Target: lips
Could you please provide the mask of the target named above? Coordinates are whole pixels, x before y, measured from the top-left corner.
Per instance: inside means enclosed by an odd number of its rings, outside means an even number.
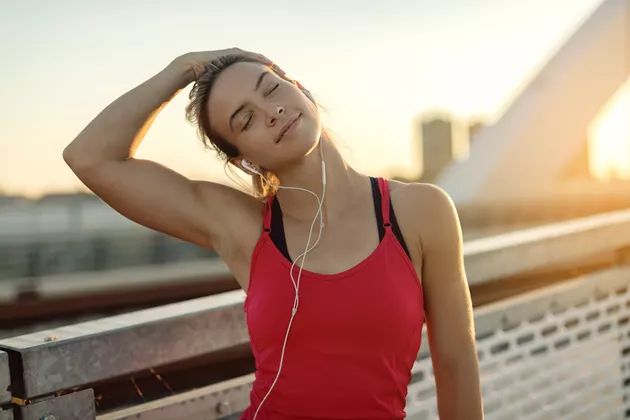
[[[301,117],[302,113],[298,113],[298,115],[293,118],[285,124],[283,128],[281,130],[279,135],[276,139],[275,143],[277,143],[282,140],[283,137],[287,130]]]

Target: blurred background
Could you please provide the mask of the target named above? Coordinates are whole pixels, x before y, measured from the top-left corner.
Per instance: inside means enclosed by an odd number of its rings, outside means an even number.
[[[186,52],[236,47],[265,54],[311,91],[325,107],[324,118],[349,164],[362,173],[406,181],[435,183],[447,191],[457,207],[472,272],[469,276],[476,305],[504,300],[527,289],[534,290],[576,272],[605,255],[625,255],[629,233],[624,211],[630,206],[630,0],[442,0],[394,0],[368,5],[361,2],[261,2],[73,1],[28,1],[2,3],[0,18],[0,92],[3,98],[0,116],[0,340],[54,329],[59,327],[237,290],[238,286],[214,252],[150,230],[125,218],[87,190],[62,159],[62,150],[110,102],[158,72],[174,58]],[[221,352],[205,352],[196,364],[191,356],[169,361],[171,376],[146,374],[156,385],[135,383],[130,369],[78,384],[96,391],[96,412],[104,413],[182,391],[252,372],[254,365],[245,342]],[[190,178],[211,180],[240,188],[224,173],[223,164],[213,152],[205,151],[183,114],[191,85],[181,91],[159,115],[135,156],[158,161]],[[502,254],[518,233],[528,232],[534,254]],[[0,342],[8,355],[7,380],[17,381],[15,370],[19,345],[11,341]],[[586,218],[614,215],[604,234],[586,233]],[[14,384],[12,400],[0,398],[0,418],[20,405]],[[479,256],[491,248],[513,271],[495,271],[496,260]],[[563,222],[580,220],[585,224],[562,231]],[[552,258],[567,251],[567,243],[577,248],[570,256]],[[29,405],[25,384],[20,406]],[[525,287],[524,276],[538,280]],[[199,371],[200,362],[213,369]]]

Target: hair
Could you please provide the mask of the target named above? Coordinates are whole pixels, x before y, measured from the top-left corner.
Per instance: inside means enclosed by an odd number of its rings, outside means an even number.
[[[257,62],[265,65],[281,78],[294,84],[317,106],[323,108],[316,101],[311,93],[298,82],[286,76],[285,72],[274,63],[266,62],[261,59],[241,54],[227,54],[213,60],[206,64],[203,71],[194,84],[189,94],[190,103],[186,107],[186,119],[190,122],[197,125],[197,135],[206,149],[215,149],[220,159],[225,160],[224,169],[229,165],[229,159],[241,156],[239,149],[225,139],[210,127],[210,122],[207,108],[208,100],[212,87],[218,75],[232,64],[240,62]],[[252,186],[255,197],[263,200],[277,193],[280,181],[272,171],[262,168],[260,169],[268,183],[264,181],[260,175],[256,174],[252,175]],[[327,129],[322,129],[323,133],[327,133]]]

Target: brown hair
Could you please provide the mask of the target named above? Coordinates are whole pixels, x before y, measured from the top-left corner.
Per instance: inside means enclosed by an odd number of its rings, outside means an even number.
[[[190,122],[197,125],[197,134],[206,149],[214,149],[221,159],[225,160],[224,171],[229,163],[229,159],[240,155],[238,148],[230,143],[220,135],[211,129],[207,107],[208,99],[213,85],[218,75],[227,67],[238,62],[258,62],[264,64],[280,77],[296,85],[316,106],[320,106],[309,91],[298,82],[286,76],[285,72],[275,64],[256,59],[257,58],[239,54],[227,54],[213,60],[205,65],[205,69],[195,82],[189,94],[190,101],[186,108],[186,119]],[[276,175],[262,167],[261,170],[268,182],[263,181],[262,177],[256,174],[252,175],[252,184],[255,196],[262,199],[275,195],[278,189],[280,182]]]

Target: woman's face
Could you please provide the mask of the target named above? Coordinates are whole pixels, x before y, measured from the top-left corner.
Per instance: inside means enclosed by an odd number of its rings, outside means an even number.
[[[264,64],[253,62],[237,62],[224,69],[216,78],[208,99],[208,109],[211,128],[240,150],[243,157],[269,170],[277,169],[296,159],[301,159],[317,145],[321,132],[321,126],[319,110],[296,85],[283,79]],[[285,124],[296,118],[290,129],[277,141]]]

